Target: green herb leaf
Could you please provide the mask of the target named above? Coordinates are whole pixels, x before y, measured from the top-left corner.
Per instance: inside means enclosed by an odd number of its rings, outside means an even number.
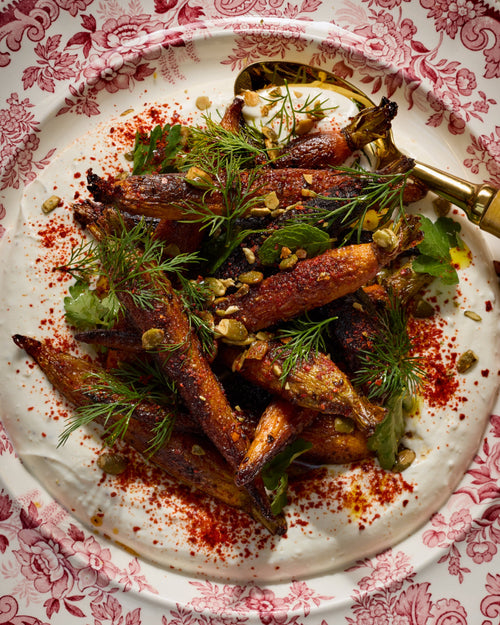
[[[417,247],[421,254],[413,261],[413,267],[416,272],[429,274],[440,278],[443,283],[450,285],[457,284],[459,280],[457,272],[452,263],[450,252],[450,248],[455,247],[462,247],[463,243],[459,236],[461,228],[460,224],[447,217],[439,217],[434,223],[425,216],[421,216],[421,228],[424,234],[424,240]]]
[[[372,338],[372,344],[370,350],[362,350],[359,355],[361,366],[354,378],[354,383],[368,388],[368,395],[370,399],[377,398],[384,400],[402,392],[414,394],[422,383],[425,373],[421,367],[419,357],[409,355],[413,345],[407,331],[407,315],[399,299],[391,295],[390,301],[387,308],[377,314],[379,325],[379,330]]]
[[[346,245],[355,234],[358,242],[360,242],[365,218],[369,210],[377,211],[379,218],[378,227],[382,227],[392,219],[405,219],[404,191],[411,172],[396,174],[382,174],[365,170],[358,167],[350,167],[342,166],[337,169],[352,177],[356,177],[363,183],[362,190],[351,197],[318,195],[313,203],[314,209],[297,218],[301,223],[318,224],[336,234],[340,233],[344,238],[339,238],[339,246]]]
[[[387,409],[387,413],[384,419],[376,428],[374,433],[368,440],[368,448],[376,453],[380,464],[383,469],[390,470],[394,466],[400,440],[405,430],[405,423],[402,404],[403,404],[403,393],[392,395],[386,405]]]
[[[151,430],[151,437],[145,452],[147,457],[151,456],[169,440],[175,422],[177,389],[171,381],[165,378],[160,369],[154,365],[136,363],[135,366],[127,365],[111,372],[99,371],[89,376],[87,394],[90,403],[78,407],[70,418],[59,438],[58,446],[65,444],[73,432],[97,420],[103,421],[104,431],[104,442],[111,447],[117,439],[125,435],[135,411],[140,409],[143,403],[151,414],[152,402],[156,405],[156,421]]]
[[[287,495],[288,477],[286,471],[295,459],[312,447],[312,443],[298,438],[287,447],[264,466],[261,473],[264,484],[267,489],[273,492],[271,507],[273,514],[278,514],[287,505]]]
[[[76,282],[73,286],[69,287],[69,295],[64,300],[64,306],[66,314],[66,319],[68,323],[80,329],[85,329],[92,328],[97,326],[110,327],[113,323],[119,311],[119,304],[116,298],[110,295],[101,299],[97,296],[96,291],[90,288],[88,284],[84,282]]]
[[[264,265],[271,265],[279,261],[281,249],[284,245],[294,252],[300,248],[305,249],[309,257],[315,256],[325,251],[330,248],[330,237],[324,230],[308,224],[303,223],[301,224],[293,224],[287,225],[271,234],[260,247],[258,254],[261,261]]]
[[[178,123],[174,125],[166,124],[162,127],[159,125],[155,126],[147,136],[137,131],[133,151],[133,175],[139,175],[155,173],[164,173],[170,171],[176,171],[175,160],[181,146],[181,127]]]
[[[325,335],[328,331],[330,323],[336,320],[338,317],[329,317],[320,321],[311,320],[307,313],[303,316],[295,319],[289,324],[279,329],[275,337],[286,341],[282,346],[278,347],[277,352],[277,358],[283,358],[281,365],[282,372],[280,377],[281,383],[285,385],[286,379],[296,364],[307,359],[311,353],[317,355],[319,351],[326,351]]]

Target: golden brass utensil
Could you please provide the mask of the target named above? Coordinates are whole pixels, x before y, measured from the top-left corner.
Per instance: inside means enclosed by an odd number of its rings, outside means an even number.
[[[416,161],[411,174],[426,185],[428,189],[462,209],[470,221],[479,226],[483,230],[500,238],[500,191],[489,185],[469,182],[428,165]],[[298,84],[335,90],[349,98],[355,100],[360,108],[375,106],[374,102],[362,91],[347,81],[327,71],[299,63],[279,61],[265,61],[248,65],[236,78],[234,90],[236,96],[247,90],[255,91],[271,85]],[[381,168],[402,156],[393,139],[391,131],[385,137],[372,142],[369,146],[371,164],[375,168]]]

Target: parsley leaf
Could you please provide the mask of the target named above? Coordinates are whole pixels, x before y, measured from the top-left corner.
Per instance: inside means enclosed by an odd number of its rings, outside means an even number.
[[[404,433],[405,429],[405,421],[403,411],[403,394],[399,393],[391,396],[386,405],[387,413],[383,421],[377,425],[374,433],[368,440],[368,446],[370,450],[376,452],[380,464],[383,469],[391,470],[395,463],[400,439]]]
[[[119,304],[117,299],[112,296],[107,296],[101,299],[97,295],[95,290],[90,289],[88,284],[78,280],[75,284],[69,287],[69,296],[64,298],[64,306],[68,323],[80,329],[86,329],[98,326],[110,327],[113,323],[119,309]]]
[[[261,262],[265,265],[271,265],[279,261],[282,246],[286,246],[293,252],[300,248],[305,249],[309,257],[318,255],[331,247],[329,235],[324,230],[308,224],[303,223],[288,225],[272,233],[264,242],[261,246],[258,253]]]
[[[279,514],[283,508],[287,505],[287,498],[288,476],[286,472],[288,468],[297,457],[312,447],[312,443],[298,438],[266,464],[262,470],[261,474],[265,487],[273,493],[273,497],[271,503],[271,510],[274,515]]]
[[[181,124],[171,125],[167,123],[162,128],[159,124],[153,128],[149,135],[137,131],[135,139],[135,144],[132,152],[133,156],[133,175],[138,175],[176,171],[175,160],[181,146],[182,141]]]
[[[424,234],[424,239],[417,247],[421,254],[413,261],[413,267],[416,272],[423,273],[427,273],[433,276],[440,278],[443,283],[449,285],[457,284],[459,280],[457,272],[452,263],[450,248],[455,247],[462,247],[463,243],[458,235],[461,229],[460,224],[447,217],[439,217],[434,223],[425,216],[421,216],[421,228]]]

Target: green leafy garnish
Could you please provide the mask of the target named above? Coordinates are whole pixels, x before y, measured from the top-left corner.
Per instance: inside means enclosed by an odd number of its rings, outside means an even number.
[[[287,505],[287,497],[288,477],[287,470],[294,460],[312,447],[312,443],[306,441],[302,439],[298,438],[287,447],[264,466],[261,473],[264,484],[267,489],[272,492],[271,510],[275,516]]]
[[[214,347],[214,333],[212,326],[206,318],[200,316],[199,311],[205,308],[213,293],[204,283],[200,283],[187,279],[180,274],[178,277],[181,287],[178,293],[184,305],[184,309],[188,318],[190,325],[194,328],[199,339],[204,352],[212,355]]]
[[[399,442],[405,431],[405,421],[403,411],[403,399],[404,395],[401,393],[392,395],[386,404],[387,413],[383,421],[377,426],[373,435],[368,438],[368,448],[376,453],[380,464],[383,469],[390,470],[395,464]]]
[[[219,233],[225,247],[230,245],[237,234],[236,222],[253,208],[263,203],[263,197],[257,195],[258,187],[254,184],[258,181],[259,167],[247,171],[245,183],[241,177],[241,169],[238,157],[234,155],[224,156],[219,153],[213,153],[209,152],[200,157],[198,166],[208,175],[208,179],[204,178],[201,182],[191,181],[191,183],[203,189],[205,193],[201,201],[197,202],[185,201],[181,204],[182,209],[186,215],[185,221],[200,224],[201,229],[207,230],[209,238]],[[204,204],[204,197],[214,193],[220,194],[222,209],[218,215],[208,209]]]
[[[309,257],[315,256],[330,248],[330,237],[324,230],[308,224],[302,223],[287,225],[273,232],[263,243],[260,247],[258,252],[259,258],[264,265],[271,265],[279,261],[280,257],[281,247],[286,246],[293,252],[300,248],[304,249]]]
[[[179,254],[171,258],[163,258],[163,244],[160,240],[154,239],[145,223],[142,221],[127,231],[122,222],[120,232],[107,235],[100,240],[94,240],[81,246],[78,254],[74,254],[64,269],[82,282],[88,282],[97,275],[106,276],[109,287],[109,296],[112,302],[118,301],[117,294],[121,292],[129,294],[136,306],[150,310],[161,295],[161,290],[155,289],[155,279],[160,279],[166,272],[181,275],[187,265],[201,261],[197,253]]]
[[[410,355],[412,344],[407,329],[407,314],[399,299],[391,295],[389,305],[382,311],[377,313],[379,331],[373,336],[371,348],[360,353],[361,366],[354,378],[355,383],[368,388],[368,398],[373,399],[386,399],[404,392],[413,395],[422,383],[425,373],[420,365],[420,358]]]
[[[276,333],[276,338],[285,342],[277,350],[276,358],[283,358],[280,364],[282,371],[280,377],[282,384],[286,383],[286,379],[296,364],[305,361],[312,354],[316,355],[321,351],[326,351],[325,335],[331,322],[335,321],[338,317],[329,317],[320,321],[313,320],[306,314],[302,317],[297,318]]]
[[[404,398],[414,396],[425,379],[425,371],[421,368],[419,358],[410,355],[412,344],[407,331],[407,315],[401,303],[396,297],[391,296],[389,304],[385,310],[377,313],[380,328],[378,333],[373,336],[371,350],[360,353],[361,366],[353,381],[368,388],[368,398],[381,400],[388,411],[384,419],[376,428],[374,433],[368,440],[368,447],[376,452],[381,466],[385,469],[391,469],[395,461],[400,440],[405,428],[402,404]]]
[[[241,131],[236,133],[226,129],[207,115],[204,119],[204,127],[194,127],[190,129],[188,140],[189,149],[183,161],[183,169],[193,166],[199,167],[205,171],[206,163],[214,160],[214,156],[217,155],[217,169],[243,169],[252,168],[256,165],[256,161],[265,157],[265,150],[255,143],[252,136],[247,134],[250,129],[244,125],[247,132]]]
[[[177,171],[176,162],[176,158],[182,145],[182,129],[180,124],[171,125],[167,123],[163,127],[160,125],[155,126],[149,134],[138,132],[136,134],[134,147],[132,151],[133,163],[132,175],[140,175],[156,173],[164,173],[172,171]]]
[[[299,122],[298,115],[305,114],[318,120],[324,118],[328,111],[338,108],[337,106],[327,106],[328,98],[320,100],[320,94],[308,95],[302,105],[295,102],[287,81],[283,84],[285,85],[277,87],[270,91],[267,97],[261,94],[261,98],[273,113],[270,118],[265,122],[268,127],[277,119],[278,127],[276,134],[282,144],[288,143],[292,137],[296,136],[297,132],[297,126]]]
[[[353,197],[317,196],[321,201],[321,206],[317,206],[294,219],[314,225],[320,224],[326,229],[342,227],[350,229],[339,244],[344,245],[356,234],[357,241],[360,241],[365,218],[369,210],[376,210],[379,218],[378,227],[381,227],[390,221],[396,211],[395,221],[406,216],[403,202],[404,190],[411,172],[396,174],[381,174],[354,167],[338,167],[340,171],[346,173],[350,176],[361,178],[364,182],[361,192]]]
[[[421,216],[421,229],[424,234],[424,239],[417,247],[420,254],[413,262],[413,267],[416,272],[429,274],[439,278],[444,284],[453,285],[459,282],[458,274],[452,263],[450,248],[464,246],[459,236],[461,225],[447,217],[439,217],[434,223],[425,216]]]
[[[87,329],[100,326],[108,328],[112,326],[117,316],[119,309],[119,303],[112,294],[100,299],[95,290],[91,289],[87,282],[77,281],[74,285],[69,287],[69,296],[64,298],[64,305],[67,322],[79,329]]]
[[[65,444],[72,433],[78,429],[93,422],[98,419],[104,422],[104,443],[111,447],[117,439],[124,436],[134,413],[143,402],[158,404],[158,418],[153,429],[151,438],[145,451],[145,455],[152,455],[169,440],[175,420],[175,412],[171,409],[175,405],[177,391],[172,382],[166,379],[155,365],[137,365],[133,367],[126,367],[110,372],[102,372],[91,374],[88,379],[88,388],[86,392],[91,402],[76,409],[59,438],[59,446]]]

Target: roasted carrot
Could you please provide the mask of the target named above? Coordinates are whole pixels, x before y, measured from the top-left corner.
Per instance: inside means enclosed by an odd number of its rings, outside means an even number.
[[[313,411],[330,414],[339,414],[350,417],[364,430],[370,432],[384,418],[386,411],[382,408],[373,404],[357,393],[347,377],[325,353],[310,354],[304,361],[298,361],[284,380],[282,378],[282,365],[285,355],[282,343],[275,341],[263,341],[265,349],[257,351],[251,347],[246,353],[237,348],[227,347],[220,350],[220,358],[226,364],[249,380],[291,403]]]
[[[314,411],[300,408],[286,401],[275,399],[267,406],[261,417],[256,428],[253,440],[236,474],[236,483],[245,484],[254,479],[266,463],[271,460],[296,438],[299,433],[308,425],[313,422],[318,413]]]
[[[282,519],[273,519],[263,515],[261,509],[256,507],[248,492],[239,488],[235,485],[233,473],[212,444],[205,438],[185,432],[173,431],[167,445],[159,449],[148,458],[151,462],[179,481],[205,493],[230,506],[246,511],[263,523],[273,533],[282,533]],[[55,388],[76,407],[82,406],[92,403],[124,403],[124,399],[114,392],[92,388],[92,376],[105,373],[98,365],[86,359],[76,357],[56,349],[50,345],[22,335],[16,335],[12,338],[16,344],[27,352],[37,363]],[[140,402],[135,408],[130,418],[128,427],[123,436],[123,440],[141,453],[147,452],[150,442],[154,426],[165,417],[165,410],[160,406],[152,402]],[[95,422],[108,427],[122,416],[110,411],[108,418],[98,417]]]
[[[161,219],[186,220],[193,219],[193,213],[189,205],[194,204],[205,209],[207,213],[221,214],[224,210],[222,194],[215,188],[207,191],[191,184],[184,174],[175,173],[141,176],[132,176],[118,180],[108,180],[88,171],[88,187],[96,201],[115,206],[123,211]],[[247,170],[241,170],[240,177],[243,192],[251,196],[259,196],[263,198],[271,192],[275,193],[282,208],[309,198],[311,194],[326,194],[338,185],[354,180],[350,175],[326,169],[322,170],[303,168],[293,168],[275,169],[268,168],[261,170],[256,178]],[[224,178],[221,171],[221,183],[224,184]]]
[[[304,461],[319,464],[345,464],[358,461],[372,456],[372,452],[368,449],[366,433],[356,429],[348,433],[338,432],[335,425],[336,415],[322,415],[300,433],[300,437],[313,445],[311,449],[307,450],[301,457]]]
[[[249,331],[256,331],[290,319],[355,291],[374,278],[382,267],[391,261],[404,250],[416,245],[421,239],[422,235],[416,224],[417,218],[401,228],[399,244],[392,249],[384,249],[375,243],[357,244],[329,250],[315,257],[298,262],[292,269],[274,274],[252,287],[246,295],[230,295],[217,301],[214,312],[219,316],[232,318],[243,322]]]

